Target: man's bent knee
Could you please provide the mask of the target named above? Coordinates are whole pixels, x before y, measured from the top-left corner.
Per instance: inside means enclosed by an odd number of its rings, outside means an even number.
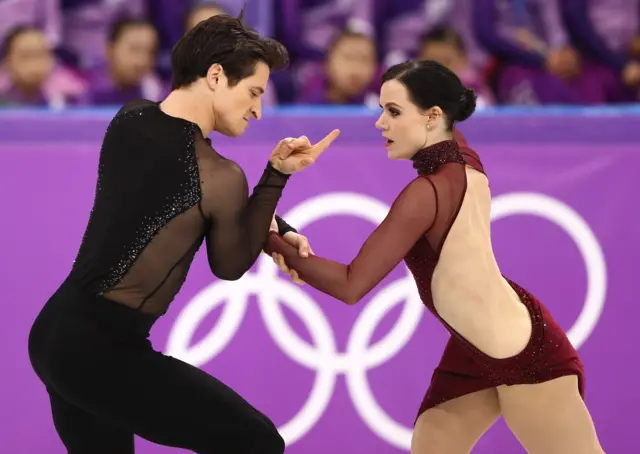
[[[255,438],[256,454],[283,454],[285,450],[285,442],[275,426],[270,419],[263,415],[259,422],[256,423],[254,434],[248,434]]]
[[[262,430],[256,434],[256,453],[263,454],[283,454],[285,450],[285,441],[275,428],[272,430]]]
[[[275,431],[267,435],[269,436],[265,439],[266,445],[265,454],[283,454],[285,451],[285,442],[281,435],[276,431]]]

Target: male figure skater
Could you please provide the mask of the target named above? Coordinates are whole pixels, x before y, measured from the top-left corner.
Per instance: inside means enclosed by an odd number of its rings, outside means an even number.
[[[183,283],[192,260],[204,239],[211,271],[220,279],[237,280],[252,266],[264,246],[279,198],[290,174],[309,166],[340,133],[334,131],[313,147],[305,138],[282,140],[274,150],[254,191],[248,198],[247,179],[238,165],[215,152],[207,136],[213,131],[229,136],[241,136],[251,118],[260,119],[260,99],[272,70],[285,67],[288,57],[282,44],[263,38],[243,25],[241,17],[216,16],[201,23],[178,42],[172,53],[173,91],[163,102],[137,101],[125,105],[112,120],[103,141],[93,210],[75,263],[67,279],[46,304],[33,325],[29,339],[31,364],[49,392],[55,428],[70,454],[133,454],[135,434],[158,444],[186,449],[201,454],[282,454],[285,443],[270,420],[223,383],[199,369],[154,350],[147,339],[152,325],[166,310]],[[289,228],[281,220],[279,231],[284,234]],[[306,249],[300,237],[293,243]],[[297,151],[285,158],[287,148]]]

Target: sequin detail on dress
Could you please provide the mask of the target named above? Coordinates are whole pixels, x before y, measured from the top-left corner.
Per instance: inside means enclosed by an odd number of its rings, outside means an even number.
[[[412,159],[414,168],[421,174],[433,174],[443,165],[449,163],[455,163],[464,164],[465,161],[459,149],[457,142],[453,140],[447,140],[432,145],[417,152]]]

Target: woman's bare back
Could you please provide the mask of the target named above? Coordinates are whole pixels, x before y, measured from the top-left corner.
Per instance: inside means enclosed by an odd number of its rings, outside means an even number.
[[[434,270],[431,284],[433,304],[439,316],[459,334],[484,353],[495,358],[513,357],[525,348],[530,338],[532,328],[530,314],[508,282],[503,278],[493,253],[490,232],[491,195],[487,178],[483,173],[468,166],[464,170],[466,179],[465,192],[459,195],[462,199],[458,213],[443,241],[438,262]],[[442,186],[435,174],[432,178],[436,186]]]

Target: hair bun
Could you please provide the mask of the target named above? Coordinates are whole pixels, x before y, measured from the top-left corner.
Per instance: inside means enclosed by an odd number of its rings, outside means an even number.
[[[477,95],[473,89],[465,88],[461,96],[460,100],[460,104],[455,116],[454,121],[459,122],[465,121],[468,118],[473,114],[476,108]]]

